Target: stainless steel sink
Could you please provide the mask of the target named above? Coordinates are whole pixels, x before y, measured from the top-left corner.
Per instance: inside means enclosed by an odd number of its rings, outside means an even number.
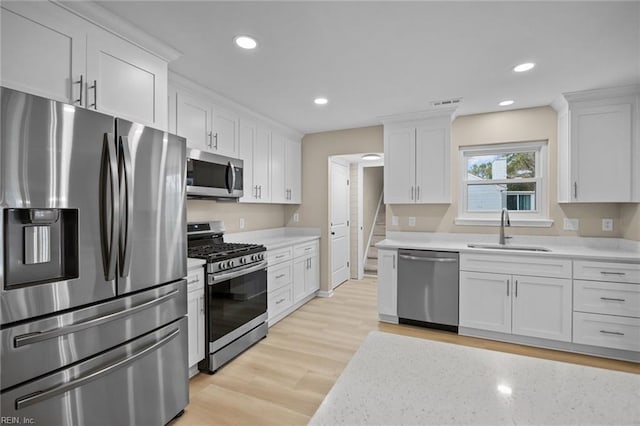
[[[486,249],[509,250],[529,251],[540,252],[550,252],[551,250],[547,248],[534,246],[520,246],[512,245],[490,244],[468,244],[467,246],[470,248]]]

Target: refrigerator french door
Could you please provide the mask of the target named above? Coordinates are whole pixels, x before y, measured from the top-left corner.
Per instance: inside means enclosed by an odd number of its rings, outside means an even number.
[[[130,344],[136,354],[136,339],[153,342],[155,331],[174,323],[178,342],[187,334],[181,320],[186,313],[186,300],[183,296],[186,276],[185,199],[185,140],[175,135],[93,111],[2,88],[0,94],[0,274],[0,352],[2,412],[30,418],[47,411],[58,412],[51,404],[66,407],[67,416],[35,419],[36,423],[65,424],[65,420],[83,415],[83,425],[119,419],[126,425],[129,419],[144,420],[145,414],[138,413],[153,407],[111,407],[115,413],[108,419],[86,417],[98,395],[78,391],[72,384],[101,381],[109,393],[145,392],[153,396],[152,383],[131,376],[123,382],[113,379],[123,374],[97,374],[114,364],[101,355],[106,351],[130,353],[120,348]],[[178,356],[174,347],[175,364],[146,367],[159,371],[160,393],[180,397],[156,400],[157,404],[167,407],[160,412],[176,414],[186,405],[188,398],[186,348]],[[49,389],[57,389],[56,394],[22,403],[12,397],[17,392],[25,396],[23,387],[37,378]],[[164,338],[159,336],[139,357],[140,364],[156,358],[153,354],[161,346],[153,346]],[[53,374],[81,361],[92,368],[75,368],[72,374]],[[28,375],[4,373],[13,370],[28,371]],[[148,420],[154,424],[158,418],[149,414]]]

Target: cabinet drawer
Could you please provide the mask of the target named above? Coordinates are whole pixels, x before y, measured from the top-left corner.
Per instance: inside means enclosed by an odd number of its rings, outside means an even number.
[[[292,275],[293,275],[291,262],[287,262],[273,267],[268,267],[267,284],[267,288],[269,292],[280,288],[292,282]]]
[[[574,310],[583,312],[626,316],[640,318],[640,285],[633,284],[590,281],[574,280]]]
[[[274,318],[292,305],[292,288],[291,284],[290,284],[282,288],[268,293],[268,314],[269,320]]]
[[[301,244],[294,246],[294,257],[298,257],[306,255],[315,255],[318,250],[318,245],[317,241],[313,241],[313,242]]]
[[[200,267],[200,270],[194,271],[189,271],[187,278],[187,286],[189,292],[196,290],[202,289],[204,286],[204,268]]]
[[[640,264],[626,263],[600,262],[594,261],[574,261],[574,278],[579,279],[605,281],[615,282],[634,283],[640,284]]]
[[[482,272],[512,274],[531,276],[566,278],[572,278],[572,262],[568,259],[557,259],[541,256],[527,256],[496,254],[472,254],[464,253],[460,255],[460,270]]]
[[[574,312],[573,317],[574,322],[573,331],[573,342],[576,343],[597,346],[619,349],[636,351],[640,351],[640,319],[605,315]]]
[[[293,246],[287,247],[275,250],[269,250],[267,254],[268,265],[274,265],[293,259]]]

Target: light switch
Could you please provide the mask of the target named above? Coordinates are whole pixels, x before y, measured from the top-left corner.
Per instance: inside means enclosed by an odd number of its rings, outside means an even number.
[[[564,230],[577,231],[579,228],[579,219],[576,219],[564,218],[563,227]]]
[[[299,212],[298,214],[297,212],[293,214],[293,222],[299,222]]]
[[[409,217],[408,219],[408,223],[410,227],[415,227],[416,225],[416,218],[414,217]]]
[[[613,219],[609,218],[603,218],[602,221],[602,231],[613,231]]]
[[[240,218],[239,221],[239,227],[240,229],[244,229],[245,227],[245,220],[244,218]]]
[[[397,216],[392,216],[392,226],[398,226],[399,224],[399,217]]]

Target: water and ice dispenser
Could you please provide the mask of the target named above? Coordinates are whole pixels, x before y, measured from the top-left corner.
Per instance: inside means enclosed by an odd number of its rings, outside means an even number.
[[[78,278],[78,209],[15,209],[9,208],[4,211],[5,288],[15,288],[49,282]]]

